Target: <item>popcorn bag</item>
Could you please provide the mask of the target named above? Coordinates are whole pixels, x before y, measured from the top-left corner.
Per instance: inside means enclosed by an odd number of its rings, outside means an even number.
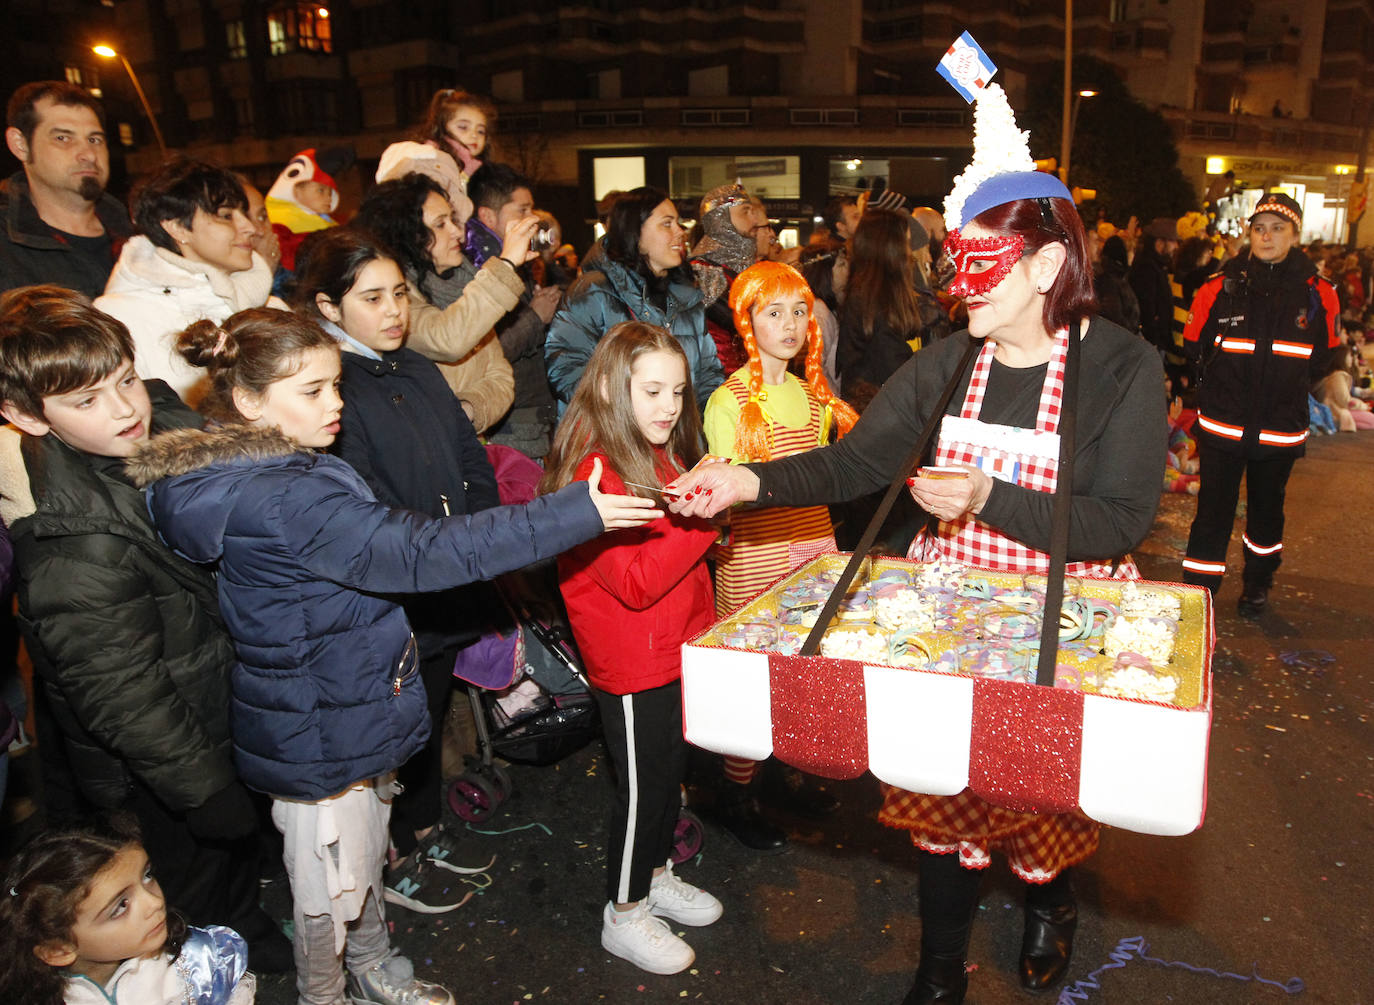
[[[1022,811],[1061,812],[1077,808],[1100,823],[1148,834],[1181,835],[1199,828],[1205,811],[1207,746],[1211,719],[1211,658],[1215,639],[1209,592],[1180,584],[1066,578],[1055,687],[1034,684],[1038,628],[1036,602],[1043,608],[1044,577],[894,559],[875,560],[850,588],[815,657],[795,656],[848,556],[819,556],[683,647],[683,700],[686,739],[708,750],[760,760],[772,756],[809,773],[836,779],[856,777],[868,770],[884,782],[912,791],[948,796],[967,788],[994,805]]]

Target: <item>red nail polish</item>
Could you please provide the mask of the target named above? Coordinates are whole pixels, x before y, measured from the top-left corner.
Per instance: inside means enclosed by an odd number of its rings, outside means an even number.
[[[706,495],[711,495],[714,489],[708,488],[704,490]]]

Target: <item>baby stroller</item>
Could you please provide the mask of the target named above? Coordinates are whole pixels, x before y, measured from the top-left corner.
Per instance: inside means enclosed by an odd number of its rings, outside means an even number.
[[[505,770],[493,762],[496,756],[518,764],[550,765],[582,748],[600,732],[598,709],[588,688],[566,626],[551,617],[535,617],[523,604],[518,607],[507,602],[511,622],[504,629],[489,631],[478,643],[460,652],[454,675],[466,681],[476,727],[478,756],[469,758],[467,769],[449,788],[449,803],[459,818],[475,823],[486,820],[510,793],[510,780]]]

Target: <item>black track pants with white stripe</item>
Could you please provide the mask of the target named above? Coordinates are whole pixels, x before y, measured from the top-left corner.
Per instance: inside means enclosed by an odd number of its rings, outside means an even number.
[[[1244,580],[1267,588],[1281,562],[1286,486],[1296,458],[1291,455],[1252,460],[1211,446],[1204,441],[1199,444],[1199,491],[1196,515],[1191,528],[1184,567],[1184,582],[1218,590],[1225,570],[1228,544],[1232,533],[1242,476],[1248,486],[1244,538]]]
[[[636,694],[614,695],[592,688],[599,706],[606,742],[615,772],[616,789],[607,839],[607,896],[614,903],[631,903],[647,897],[654,869],[663,866],[670,854],[681,805],[681,783],[685,774],[688,750],[683,734],[681,684],[677,682]]]

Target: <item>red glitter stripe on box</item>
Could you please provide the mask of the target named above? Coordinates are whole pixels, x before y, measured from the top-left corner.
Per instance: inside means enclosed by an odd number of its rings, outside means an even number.
[[[835,779],[856,778],[868,769],[866,702],[862,663],[849,660],[769,654],[774,754],[782,761],[814,775]]]
[[[1083,694],[1077,691],[987,679],[974,680],[970,750],[969,786],[975,793],[993,805],[1024,812],[1066,812],[1077,808],[1079,795],[1083,713]]]

